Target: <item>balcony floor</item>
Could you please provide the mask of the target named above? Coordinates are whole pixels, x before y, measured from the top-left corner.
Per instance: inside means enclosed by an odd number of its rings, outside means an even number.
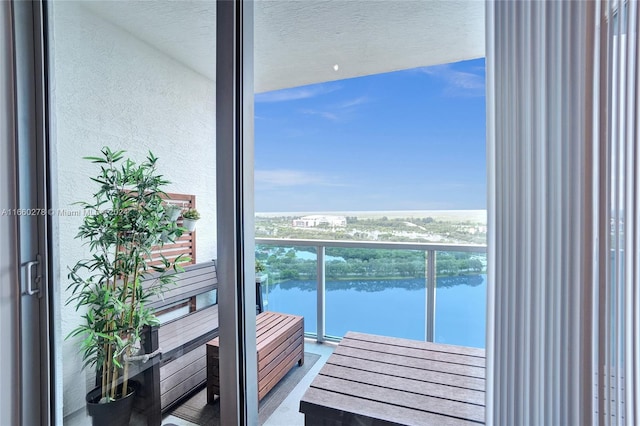
[[[281,404],[262,426],[300,426],[304,425],[304,416],[298,411],[300,400],[312,381],[335,349],[336,345],[332,343],[319,344],[315,340],[305,339],[305,352],[308,352],[320,355],[318,360],[296,386]],[[200,426],[171,415],[170,415],[163,418],[163,425],[188,426]]]

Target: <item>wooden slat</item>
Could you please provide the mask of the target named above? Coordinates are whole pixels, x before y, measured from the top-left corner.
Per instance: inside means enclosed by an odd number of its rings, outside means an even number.
[[[357,332],[349,331],[345,336],[346,339],[354,339],[400,346],[414,348],[419,348],[423,349],[427,348],[431,351],[437,351],[454,354],[474,356],[476,357],[485,358],[485,351],[484,349],[461,346],[419,341],[415,340],[369,334]]]
[[[186,264],[195,264],[195,258],[193,255],[193,243],[189,247],[176,249],[171,248],[167,248],[160,251],[156,251],[151,253],[151,260],[146,263],[149,265],[163,265],[164,263],[160,254],[162,253],[167,261],[174,262],[177,257],[181,255],[186,258],[188,257],[190,259],[188,261],[180,262],[183,266]]]
[[[175,387],[165,393],[161,393],[161,405],[164,409],[185,395],[203,385],[206,383],[206,365],[201,370],[191,376],[187,377]]]
[[[441,383],[449,386],[480,391],[485,391],[485,380],[480,378],[476,378],[443,372],[432,371],[405,366],[387,364],[384,367],[386,375],[392,375],[397,377],[412,378],[425,382],[434,383]],[[379,372],[381,366],[379,362],[343,356],[334,353],[327,361],[327,364],[360,369],[364,371]]]
[[[278,328],[271,328],[258,339],[257,348],[260,355],[260,359],[269,353],[285,340],[289,336],[285,333],[281,332],[281,330],[296,329],[300,328],[298,324],[301,320],[301,317],[289,317],[279,323],[278,324]]]
[[[318,375],[314,380],[311,387],[347,395],[411,409],[420,410],[431,413],[455,417],[480,423],[484,422],[484,407],[476,405],[408,392],[385,387],[366,384],[322,375]]]
[[[485,412],[485,362],[483,350],[349,332],[331,355],[301,400],[300,409],[305,415],[305,424],[341,425],[345,424],[432,425],[475,425],[484,424]]]
[[[461,355],[429,350],[422,348],[415,348],[361,340],[353,339],[343,339],[340,344],[343,347],[350,347],[375,352],[393,354],[417,358],[464,365],[468,365],[485,368],[485,359],[480,357]]]
[[[188,273],[188,271],[177,274],[176,278],[177,286],[172,288],[179,288],[187,287],[195,283],[206,282],[211,282],[217,284],[217,275],[215,272],[215,267],[211,266],[208,270],[199,270],[194,273]]]
[[[257,350],[262,353],[273,350],[276,345],[282,343],[278,341],[278,337],[285,337],[281,331],[282,330],[286,330],[296,328],[296,321],[292,318],[283,318],[283,319],[270,323],[269,326],[257,330]]]
[[[263,312],[256,317],[256,331],[258,367],[258,398],[262,399],[295,364],[304,362],[304,342],[303,317],[269,312]],[[209,402],[213,402],[213,396],[218,394],[219,390],[218,362],[219,350],[219,338],[215,338],[206,343],[207,349],[207,397]]]
[[[258,377],[259,381],[264,379],[274,370],[288,358],[290,354],[295,353],[300,356],[303,343],[303,336],[298,336],[291,344],[283,347],[279,350],[274,358],[268,363],[263,366],[258,368]]]
[[[375,425],[382,424],[416,426],[432,425],[437,426],[478,426],[477,422],[470,421],[461,419],[379,402],[341,394],[311,387],[306,392],[300,406],[301,412],[336,421],[336,425],[345,424]]]
[[[177,336],[183,336],[194,328],[198,328],[202,327],[209,328],[213,328],[217,327],[218,305],[211,305],[201,309],[194,313],[188,313],[181,317],[168,321],[160,326],[159,331],[159,336],[162,341],[166,342],[167,340]],[[210,322],[211,319],[215,319],[217,321]]]
[[[158,365],[159,379],[157,379],[158,399],[163,412],[169,410],[185,396],[205,384],[207,377],[205,339],[210,339],[217,333],[218,323],[218,306],[214,305],[199,309],[192,305],[196,296],[218,288],[215,260],[186,266],[184,271],[175,276],[176,284],[167,288],[162,297],[158,296],[147,302],[147,306],[160,310],[164,307],[171,307],[183,300],[195,309],[185,315],[162,324],[157,328],[158,346],[163,350]],[[159,274],[155,273],[146,277],[143,285],[149,286],[153,285]],[[183,246],[193,240],[193,235],[181,237],[187,242],[178,243]]]
[[[257,345],[268,336],[264,333],[271,329],[276,329],[281,326],[280,324],[287,321],[291,321],[290,317],[282,315],[275,315],[271,312],[264,312],[257,315],[256,329],[257,339]]]
[[[191,202],[194,202],[195,198],[195,195],[176,193],[171,193],[167,192],[165,197],[163,197],[167,203],[175,204],[186,207],[191,207]],[[186,202],[188,204],[182,204]]]
[[[172,243],[163,244],[162,246],[153,246],[151,250],[153,253],[162,251],[164,250],[173,249],[190,248],[192,244],[192,240],[189,235],[186,239],[182,237],[176,240]]]
[[[269,363],[273,361],[273,359],[277,357],[278,353],[293,344],[297,341],[304,338],[304,334],[301,326],[300,329],[294,329],[289,335],[285,341],[274,350],[267,354],[262,357],[258,362],[258,368],[259,370],[265,367]]]
[[[172,247],[168,249],[164,249],[151,254],[160,254],[164,255],[165,259],[169,260],[177,258],[178,256],[191,257],[191,245],[185,247]],[[157,258],[159,262],[163,262],[159,255]]]
[[[272,315],[273,313],[269,311],[266,311],[261,313],[256,316],[256,322],[257,326],[258,326],[270,318],[273,318],[274,315]]]
[[[168,286],[165,295],[169,292],[173,292],[192,285],[195,284],[206,283],[213,287],[217,287],[218,281],[216,274],[211,271],[207,273],[201,273],[197,275],[190,275],[183,272],[176,275],[176,281],[174,286]],[[166,296],[157,295],[154,301],[161,301],[167,298]],[[153,284],[156,281],[145,280],[145,283]]]
[[[177,256],[176,252],[188,255],[192,259],[188,262],[180,262],[183,264],[196,264],[196,238],[195,231],[190,233],[186,232],[176,241],[189,241],[189,245],[185,249],[175,250],[180,248],[181,243],[169,242],[163,244],[162,247],[158,246],[153,247],[150,258],[149,265],[158,265],[162,264],[160,253],[164,254],[169,260],[173,261]],[[183,208],[195,208],[196,204],[196,199],[195,195],[187,194],[168,193],[160,196],[164,199],[164,204],[169,204],[178,205]],[[183,223],[180,217],[177,223],[179,226]]]
[[[206,357],[205,348],[204,345],[166,364],[160,368],[161,390],[163,392],[173,387],[170,383],[175,382],[176,378],[181,379],[185,374],[189,376],[193,374],[198,370],[206,366]]]
[[[177,274],[175,285],[168,285],[163,295],[157,295],[149,299],[147,303],[150,307],[158,308],[165,304],[171,304],[178,300],[183,300],[196,294],[203,293],[217,288],[218,284],[215,262],[211,261],[192,266],[187,266],[183,272]],[[143,286],[147,287],[156,284],[160,274],[152,274],[144,279]]]
[[[179,237],[174,239],[174,242],[167,241],[161,245],[152,246],[151,250],[155,252],[164,249],[168,249],[178,245],[182,244],[186,246],[191,246],[194,240],[192,233],[184,233]]]
[[[187,242],[191,242],[195,239],[193,239],[193,235],[190,233],[183,233],[183,234],[179,236],[180,237],[174,239],[174,243]],[[163,244],[166,245],[167,243]]]
[[[151,298],[147,305],[155,308],[189,298],[193,296],[217,289],[218,287],[217,277],[215,271],[215,266],[212,265],[208,270],[197,270],[198,274],[187,274],[186,271],[177,275],[175,285],[169,285],[161,297],[157,295],[155,298]]]
[[[163,352],[168,353],[187,344],[192,341],[198,339],[199,337],[217,329],[217,316],[210,316],[199,316],[203,320],[203,324],[196,324],[194,323],[190,326],[179,327],[182,329],[182,333],[174,333],[172,332],[166,336],[159,338],[162,345]],[[159,330],[161,333],[162,329]]]
[[[377,372],[365,371],[326,363],[320,374],[328,377],[339,378],[380,387],[440,398],[448,399],[464,403],[474,404],[480,406],[484,406],[485,402],[485,392],[483,391],[460,388],[439,383],[427,382],[413,378],[400,377],[386,374],[386,371]]]
[[[298,346],[298,350],[292,350],[284,360],[273,370],[262,379],[262,381],[259,380],[259,400],[263,398],[286,374],[298,361],[302,356],[302,352]]]
[[[197,274],[194,273],[192,274],[185,272],[179,274],[179,287],[183,287],[188,286],[194,283],[205,282],[213,282],[217,284],[217,275],[213,266],[207,270],[199,270]]]
[[[180,253],[188,255],[191,259],[188,263],[195,264],[196,260],[196,242],[195,231],[191,233],[185,232],[180,238],[176,240],[177,244],[170,242],[164,243],[161,250],[165,257],[175,260],[175,254]],[[195,195],[187,194],[168,193],[164,201],[168,204],[180,205],[183,209],[192,208],[196,208],[196,199]],[[151,264],[158,265],[161,263],[159,253],[159,247],[157,247],[152,254],[152,260]],[[177,251],[176,248],[180,248],[180,246],[183,241],[190,241],[189,245],[186,249]],[[180,226],[182,223],[181,218],[176,222]]]
[[[168,352],[196,339],[206,333],[218,328],[218,305],[213,305],[162,325],[158,331],[160,343],[164,352]]]
[[[162,300],[158,300],[147,303],[147,306],[154,308],[157,310],[164,306],[170,305],[179,302],[189,301],[192,297],[210,292],[218,288],[217,284],[209,282],[199,282],[186,287],[181,287],[169,290],[165,294],[165,298]]]
[[[157,246],[152,248],[151,253],[151,257],[153,261],[161,260],[160,254],[164,254],[164,256],[168,258],[174,253],[181,253],[185,251],[191,252],[193,245],[194,241],[190,239],[183,242],[182,241],[175,243],[167,243],[161,247]]]
[[[164,261],[160,260],[156,260],[154,261],[148,262],[149,267],[150,266],[164,266]],[[176,256],[165,256],[166,260],[171,263],[176,263],[178,256],[179,255],[174,255]],[[177,264],[184,267],[185,266],[192,263],[193,259],[192,257],[192,260],[188,261],[184,260],[184,261],[177,262]]]
[[[258,367],[258,399],[262,399],[297,362],[303,363],[303,347],[304,343],[303,330],[303,317],[267,312],[259,315],[262,319],[257,326],[259,333],[257,337]]]
[[[348,347],[344,347],[339,345],[333,353],[350,357],[381,362],[386,364],[407,366],[419,369],[442,372],[484,379],[485,377],[485,369],[480,367],[470,366],[409,357],[405,357],[401,355],[388,354],[377,352],[372,352],[365,350]]]

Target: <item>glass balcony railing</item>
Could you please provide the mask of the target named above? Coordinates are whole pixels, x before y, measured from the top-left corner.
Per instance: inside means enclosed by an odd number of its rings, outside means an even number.
[[[467,252],[437,251],[436,256],[436,290],[435,323],[434,342],[484,348],[486,339],[486,301],[487,297],[486,252]]]
[[[485,347],[486,287],[486,246],[375,242],[295,240],[257,238],[256,243],[256,257],[267,267],[268,283],[263,286],[263,299],[267,310],[296,314],[305,316],[305,332],[319,341],[340,339],[347,331],[353,331],[476,347]]]
[[[317,294],[317,258],[314,246],[268,246],[261,244],[256,247],[256,258],[261,260],[264,264],[268,265],[267,272],[268,278],[262,286],[264,310],[266,310],[304,316],[304,331],[309,335],[317,334],[316,320]]]

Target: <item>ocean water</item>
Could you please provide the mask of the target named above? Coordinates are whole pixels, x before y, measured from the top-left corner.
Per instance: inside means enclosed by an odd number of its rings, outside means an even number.
[[[355,331],[420,340],[425,340],[425,311],[426,301],[425,280],[421,278],[397,280],[326,281],[326,334],[340,338],[348,331]],[[485,348],[486,302],[486,274],[437,278],[435,342]],[[315,333],[317,329],[316,322],[316,281],[292,280],[262,288],[266,310],[302,315],[305,319],[305,331]]]

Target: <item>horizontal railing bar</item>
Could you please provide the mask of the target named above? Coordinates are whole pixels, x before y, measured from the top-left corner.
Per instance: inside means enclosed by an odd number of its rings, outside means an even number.
[[[389,242],[375,241],[361,241],[339,240],[289,239],[255,238],[255,243],[258,244],[282,246],[294,246],[313,247],[322,246],[327,247],[350,248],[384,249],[401,250],[416,250],[425,251],[429,250],[442,251],[462,252],[483,253],[487,253],[487,245],[448,244],[426,243]]]

